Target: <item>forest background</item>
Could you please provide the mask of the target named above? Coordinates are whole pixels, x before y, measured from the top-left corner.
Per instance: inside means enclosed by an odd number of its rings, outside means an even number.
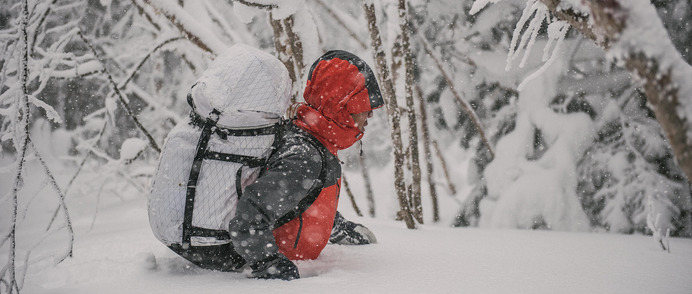
[[[274,54],[286,65],[294,82],[295,102],[300,102],[308,68],[325,50],[340,49],[354,52],[374,67],[387,102],[386,111],[376,112],[360,150],[349,150],[341,154],[346,174],[344,190],[357,214],[401,220],[408,229],[427,222],[443,222],[455,226],[653,234],[692,237],[692,201],[689,184],[692,137],[689,80],[692,75],[692,0],[624,1],[490,0],[446,1],[349,1],[299,0],[280,1],[100,0],[1,1],[0,9],[1,85],[0,94],[0,138],[2,146],[0,192],[0,284],[10,292],[19,290],[17,278],[29,265],[44,264],[47,255],[59,262],[71,255],[74,239],[70,211],[92,211],[95,220],[100,203],[146,197],[164,139],[170,129],[190,112],[185,98],[192,84],[216,56],[233,43],[245,43]],[[372,185],[391,185],[394,195],[375,195]],[[457,206],[439,208],[438,197],[451,197]],[[392,174],[383,183],[378,173]]]

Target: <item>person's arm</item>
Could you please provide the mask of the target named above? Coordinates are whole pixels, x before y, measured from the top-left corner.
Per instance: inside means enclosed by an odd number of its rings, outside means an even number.
[[[283,255],[279,251],[272,232],[278,220],[289,218],[295,213],[302,199],[306,197],[312,189],[321,189],[322,183],[318,180],[322,165],[320,153],[312,145],[295,143],[281,144],[277,151],[270,157],[266,170],[262,172],[255,182],[247,186],[238,202],[236,214],[229,224],[229,232],[235,249],[248,263],[253,269],[253,276],[260,278],[272,278],[287,279],[298,278],[298,271],[294,264]]]

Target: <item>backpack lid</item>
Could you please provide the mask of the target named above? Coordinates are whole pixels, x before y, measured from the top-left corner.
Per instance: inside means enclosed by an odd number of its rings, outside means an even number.
[[[262,126],[276,123],[284,114],[289,104],[292,84],[288,72],[283,63],[273,56],[258,49],[242,44],[236,44],[217,57],[192,88],[191,93],[196,112],[203,117],[208,117],[215,108],[221,113],[217,125],[229,128],[242,128]]]

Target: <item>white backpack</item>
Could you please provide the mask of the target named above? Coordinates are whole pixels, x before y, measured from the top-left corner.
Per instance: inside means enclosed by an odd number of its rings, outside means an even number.
[[[193,86],[188,96],[188,102],[192,108],[189,118],[179,123],[167,136],[153,182],[148,205],[150,224],[155,236],[166,245],[179,244],[186,248],[190,245],[216,245],[230,242],[228,232],[228,223],[235,214],[237,201],[245,187],[256,179],[260,169],[271,152],[274,139],[290,100],[291,81],[284,65],[274,56],[245,45],[235,45],[217,58]]]

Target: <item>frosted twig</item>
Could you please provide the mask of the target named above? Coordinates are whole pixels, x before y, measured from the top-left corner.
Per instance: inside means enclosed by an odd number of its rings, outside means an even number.
[[[93,229],[95,222],[99,209],[99,204],[100,206],[102,192],[106,182],[108,181],[108,178],[106,178],[102,183],[100,186],[96,196],[97,200],[95,205],[95,209],[90,226],[89,231],[90,231]]]
[[[565,22],[561,21],[556,21],[550,25],[549,30],[556,28],[554,33],[549,35],[549,40],[556,40],[556,44],[554,49],[548,60],[537,70],[523,80],[517,88],[518,91],[522,91],[523,89],[528,83],[544,73],[557,59],[557,57],[563,50],[563,41],[569,29],[569,24]],[[550,45],[550,41],[544,49],[544,55],[546,55],[547,50]]]
[[[34,153],[43,167],[45,172],[49,179],[52,186],[55,191],[59,196],[60,205],[64,214],[67,227],[70,238],[69,241],[69,250],[61,257],[59,259],[58,264],[64,260],[68,257],[72,256],[72,253],[74,241],[74,233],[71,221],[65,200],[65,196],[60,189],[56,181],[47,165],[33,143],[30,140],[29,143],[32,147]]]
[[[19,67],[19,82],[21,89],[20,95],[18,95],[17,104],[21,105],[21,118],[18,113],[16,117],[17,122],[21,124],[15,132],[15,140],[19,139],[20,143],[18,151],[16,175],[13,188],[11,224],[9,235],[10,245],[8,257],[8,262],[6,266],[9,270],[9,284],[7,288],[7,292],[11,292],[15,289],[18,294],[19,290],[16,279],[16,238],[18,203],[18,194],[22,184],[22,173],[29,142],[30,106],[28,100],[28,91],[27,87],[28,79],[28,36],[27,29],[29,17],[28,6],[28,0],[23,0],[21,3],[20,29],[21,33],[20,38],[20,42],[21,63]],[[5,277],[5,270],[3,270],[1,277]]]
[[[167,39],[160,43],[149,51],[135,67],[125,80],[118,86],[120,89],[124,89],[127,85],[150,57],[154,53],[156,52],[164,46],[168,44],[179,40],[183,40],[183,37],[176,37]]]
[[[130,108],[129,105],[121,92],[119,88],[108,71],[104,65],[101,72],[106,75],[110,84],[111,84],[113,90],[118,97],[124,108],[128,114],[133,120],[139,129],[142,131],[149,141],[151,147],[159,153],[161,152],[161,150],[150,133],[141,123],[137,117]],[[89,41],[80,30],[78,34],[82,40],[90,49],[93,55],[103,63],[102,59],[100,58],[95,49]]]
[[[278,6],[273,4],[267,5],[269,4],[262,4],[248,1],[242,0],[230,0],[230,2],[237,2],[244,5],[251,7],[253,7],[270,10],[273,9],[278,8]]]
[[[364,41],[361,40],[358,36],[342,19],[332,8],[325,4],[323,0],[314,0],[317,4],[325,10],[326,10],[328,14],[332,17],[332,19],[341,25],[349,34],[363,49],[367,49],[367,46]]]
[[[349,198],[353,208],[356,214],[361,217],[363,216],[355,200],[355,198],[351,190],[345,174],[342,174],[342,179],[343,185]]]
[[[65,196],[69,195],[69,191],[71,188],[73,183],[77,177],[81,172],[88,158],[93,154],[92,149],[94,148],[90,148],[87,153],[83,158],[79,165],[77,170],[68,183],[66,187],[64,192]],[[55,220],[60,209],[60,207],[57,207],[54,212],[45,231],[51,230],[50,229]],[[108,120],[104,120],[104,124],[97,136],[97,142],[100,140],[104,133],[107,125]]]

